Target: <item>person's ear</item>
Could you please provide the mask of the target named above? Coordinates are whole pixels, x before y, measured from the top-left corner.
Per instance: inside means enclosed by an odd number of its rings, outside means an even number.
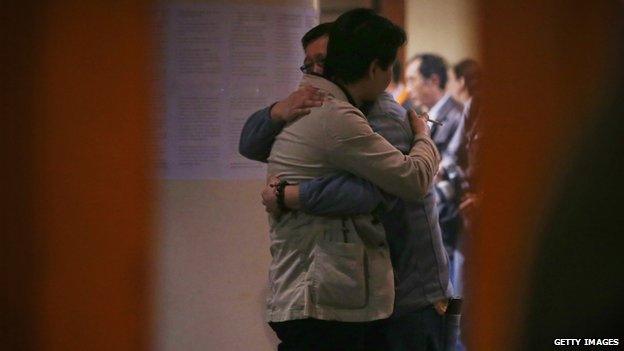
[[[376,59],[375,59],[370,63],[368,71],[369,78],[373,79],[378,72],[376,71],[380,69],[378,60]]]

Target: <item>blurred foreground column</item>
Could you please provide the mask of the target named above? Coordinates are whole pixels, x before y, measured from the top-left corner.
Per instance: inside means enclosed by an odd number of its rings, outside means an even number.
[[[150,80],[148,6],[142,1],[93,2],[78,1],[12,2],[3,6],[1,27],[3,84],[2,95],[2,163],[7,181],[2,181],[2,268],[3,274],[1,304],[2,332],[0,342],[4,350],[149,350],[150,311],[149,276],[150,266],[151,159],[149,106]]]
[[[551,208],[552,199],[575,151],[593,141],[582,136],[597,120],[587,117],[597,109],[605,91],[605,67],[609,67],[610,51],[614,42],[613,21],[621,7],[619,2],[543,1],[535,0],[516,2],[489,0],[480,0],[482,58],[487,77],[482,117],[486,132],[483,144],[483,188],[485,193],[480,226],[474,238],[468,260],[468,289],[466,323],[469,350],[513,350],[519,348],[530,292],[528,284],[539,238],[535,237]]]

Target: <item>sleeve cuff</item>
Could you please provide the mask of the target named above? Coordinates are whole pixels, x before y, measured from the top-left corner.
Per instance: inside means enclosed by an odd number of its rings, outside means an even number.
[[[414,135],[414,141],[421,139],[427,139],[431,140],[429,134],[425,133],[419,133]]]
[[[308,208],[308,201],[309,197],[308,195],[310,190],[310,186],[311,182],[309,181],[303,181],[298,184],[299,186],[299,197],[300,209],[304,209]]]
[[[423,141],[427,143],[432,147],[433,151],[438,163],[442,161],[442,157],[439,152],[435,143],[431,138],[428,133],[419,133],[414,136],[414,139],[412,147],[419,141]]]
[[[269,106],[266,111],[265,118],[269,121],[271,126],[277,129],[277,128],[282,129],[285,124],[285,122],[281,121],[276,121],[271,118],[271,111],[275,104],[276,106],[277,102],[275,102]]]

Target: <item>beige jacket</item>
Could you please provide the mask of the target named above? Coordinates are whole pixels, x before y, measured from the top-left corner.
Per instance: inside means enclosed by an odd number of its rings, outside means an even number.
[[[339,217],[318,217],[299,212],[290,212],[271,224],[271,249],[272,259],[269,275],[268,320],[276,322],[310,317],[325,320],[354,321],[369,321],[388,317],[392,312],[394,296],[393,276],[388,247],[383,226],[370,215]],[[287,125],[275,140],[269,159],[268,172],[292,183],[346,171],[371,181],[387,192],[409,200],[425,196],[437,169],[440,157],[431,139],[425,135],[417,135],[409,155],[404,155],[372,130],[363,114],[349,103],[344,93],[338,86],[320,77],[305,75],[301,84],[312,85],[327,93],[328,97],[322,107],[313,109],[310,114]]]

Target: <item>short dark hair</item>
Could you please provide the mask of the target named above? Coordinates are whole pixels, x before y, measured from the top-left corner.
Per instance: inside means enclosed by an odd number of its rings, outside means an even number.
[[[448,66],[445,60],[440,56],[435,54],[429,53],[423,53],[415,56],[408,61],[411,63],[417,60],[420,60],[419,72],[424,78],[429,79],[433,74],[437,75],[439,79],[439,83],[438,85],[440,89],[444,90],[446,86],[448,79],[447,70]]]
[[[471,59],[464,59],[453,66],[453,71],[457,79],[464,77],[465,85],[470,96],[472,97],[480,95],[480,91],[481,69],[479,65],[475,60]]]
[[[395,60],[393,64],[392,81],[396,84],[398,84],[401,80],[403,70],[401,62],[399,60]]]
[[[313,41],[325,35],[329,35],[330,30],[333,22],[327,22],[318,25],[311,29],[302,37],[301,42],[304,51],[308,45]]]
[[[330,30],[325,67],[325,76],[331,79],[338,79],[347,84],[355,82],[364,77],[373,60],[378,60],[380,67],[385,70],[395,61],[398,49],[406,42],[406,35],[404,30],[387,19],[378,15],[371,9],[358,8],[344,13],[336,20]]]

